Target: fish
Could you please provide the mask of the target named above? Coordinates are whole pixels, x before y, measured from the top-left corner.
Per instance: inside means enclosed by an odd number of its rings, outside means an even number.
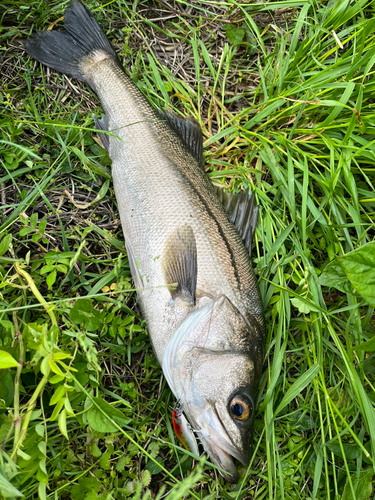
[[[32,34],[24,46],[31,57],[61,73],[69,75],[89,85],[97,95],[104,109],[104,117],[94,119],[102,146],[106,148],[112,161],[112,176],[131,273],[154,352],[170,388],[190,425],[184,425],[184,433],[192,442],[196,437],[224,478],[233,483],[239,479],[235,458],[245,465],[249,464],[257,394],[264,356],[265,326],[261,299],[249,255],[258,214],[258,208],[248,190],[232,193],[215,190],[204,169],[202,129],[194,119],[154,108],[126,74],[116,53],[92,14],[80,0],[73,0],[64,15],[64,31],[52,30]]]

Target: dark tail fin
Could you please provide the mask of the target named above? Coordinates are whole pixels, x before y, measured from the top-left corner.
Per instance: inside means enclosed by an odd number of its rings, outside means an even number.
[[[93,15],[84,5],[80,0],[72,0],[71,6],[65,12],[64,18],[65,22],[65,31],[61,32],[53,31],[45,31],[34,34],[27,40],[25,48],[29,55],[45,65],[83,81],[87,81],[83,70],[81,66],[82,59],[97,51],[105,52],[118,61],[117,57],[106,36],[101,29]]]

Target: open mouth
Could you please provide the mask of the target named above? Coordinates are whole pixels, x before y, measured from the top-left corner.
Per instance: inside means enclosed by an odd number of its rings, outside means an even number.
[[[212,462],[222,470],[220,472],[226,480],[232,483],[237,483],[239,478],[238,472],[234,462],[233,458],[239,460],[242,464],[246,465],[248,460],[244,453],[240,452],[232,443],[214,407],[210,407],[206,412],[204,412],[197,422],[200,428],[200,436],[202,443]]]
[[[232,456],[226,451],[208,438],[203,438],[202,440],[204,448],[209,454],[212,461],[215,465],[221,469],[219,472],[225,479],[231,483],[237,483],[239,478],[238,472],[233,460]]]

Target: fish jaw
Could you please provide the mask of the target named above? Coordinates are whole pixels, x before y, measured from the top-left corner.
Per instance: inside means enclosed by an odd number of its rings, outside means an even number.
[[[247,450],[240,451],[233,443],[221,422],[219,415],[214,405],[209,405],[199,416],[196,420],[197,432],[200,437],[203,446],[209,455],[213,463],[220,469],[220,474],[227,480],[232,483],[238,483],[239,476],[233,458],[237,459],[244,465],[248,465],[250,453],[250,435],[247,440],[248,444]]]
[[[237,483],[239,479],[239,475],[236,467],[233,460],[229,454],[219,446],[211,441],[205,440],[203,445],[205,449],[209,455],[212,462],[220,469],[219,472],[227,481],[233,484]]]
[[[219,446],[211,441],[205,440],[203,445],[205,449],[209,455],[211,460],[219,469],[219,473],[229,482],[233,484],[237,483],[239,479],[239,475],[237,469],[231,456]]]

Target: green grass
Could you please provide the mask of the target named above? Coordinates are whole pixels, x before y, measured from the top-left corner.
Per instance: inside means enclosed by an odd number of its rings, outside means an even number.
[[[192,458],[177,445],[170,422],[173,400],[155,358],[135,298],[110,177],[110,160],[96,142],[91,112],[101,113],[97,97],[84,85],[42,68],[24,53],[22,43],[32,31],[44,29],[60,18],[68,2],[0,1],[1,84],[0,149],[0,347],[23,364],[0,372],[0,493],[7,498],[54,498],[77,500],[143,498],[169,493],[168,498],[231,499],[365,500],[372,497],[375,454],[374,308],[371,294],[365,299],[349,273],[337,287],[320,277],[329,262],[374,241],[375,107],[374,103],[375,25],[372,1],[285,1],[262,4],[206,1],[166,3],[87,2],[113,42],[133,80],[156,105],[196,117],[203,127],[207,173],[215,184],[234,189],[249,185],[261,206],[253,253],[267,324],[267,348],[255,427],[254,451],[249,468],[239,466],[241,481],[234,487],[223,480],[213,466],[203,460],[191,473]]]

